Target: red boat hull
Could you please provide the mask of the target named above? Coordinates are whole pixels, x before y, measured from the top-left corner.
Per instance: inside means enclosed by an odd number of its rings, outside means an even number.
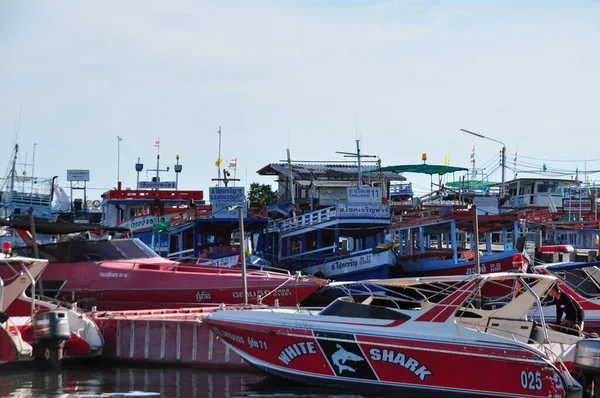
[[[353,387],[372,391],[378,387],[389,393],[395,389],[444,393],[524,397],[562,397],[566,395],[561,378],[556,370],[529,350],[490,344],[479,344],[475,346],[469,344],[406,338],[391,338],[380,336],[314,331],[226,321],[208,316],[206,320],[223,341],[250,363],[268,373],[307,383],[329,386]],[[381,327],[395,327],[397,322],[393,320],[390,325]]]
[[[179,308],[197,306],[202,307],[209,303],[241,304],[243,299],[241,270],[197,265],[182,264],[159,258],[154,258],[141,261],[82,262],[65,264],[50,262],[42,277],[42,283],[46,289],[52,288],[58,299],[70,302],[77,302],[80,307],[90,309],[94,306],[99,310],[111,310],[169,308]],[[306,276],[298,277],[280,273],[248,270],[247,275],[248,301],[251,305],[261,301],[272,306],[276,301],[283,306],[293,306],[300,303],[327,283],[323,280]]]
[[[416,276],[420,277],[427,276],[443,276],[466,275],[471,275],[476,273],[474,261],[470,261],[442,268],[432,270],[409,273],[409,276]],[[495,272],[504,272],[513,271],[512,254],[505,257],[489,261],[481,261],[480,273],[485,274]],[[489,297],[502,297],[508,294],[512,291],[512,284],[505,284],[500,283],[496,284],[488,284],[482,289],[482,294]]]

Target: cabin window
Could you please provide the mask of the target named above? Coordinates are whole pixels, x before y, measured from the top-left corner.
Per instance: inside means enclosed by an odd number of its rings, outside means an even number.
[[[302,250],[302,237],[300,236],[296,237],[291,238],[291,242],[292,254],[296,254],[301,252]]]

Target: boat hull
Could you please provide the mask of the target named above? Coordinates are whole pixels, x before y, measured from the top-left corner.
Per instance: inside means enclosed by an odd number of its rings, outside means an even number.
[[[442,260],[438,259],[424,258],[405,261],[399,260],[406,269],[407,276],[415,276],[417,277],[430,276],[472,275],[477,273],[474,261],[460,261],[456,263],[451,259]],[[512,256],[517,251],[507,251],[505,252],[482,256],[480,264],[480,273],[483,274],[495,272],[504,272],[513,270]],[[502,297],[510,293],[512,288],[512,284],[505,285],[500,283],[494,285],[484,286],[483,295],[494,297]]]
[[[402,392],[417,391],[422,393],[475,395],[480,396],[561,397],[566,395],[563,381],[559,372],[536,352],[525,347],[482,342],[449,340],[432,340],[407,336],[402,338],[388,337],[385,329],[378,334],[328,332],[325,325],[319,330],[310,330],[310,325],[303,329],[246,322],[232,322],[217,312],[205,319],[223,341],[250,364],[270,374],[315,385],[346,387],[372,392],[377,387],[389,393],[397,390]],[[400,321],[394,321],[381,328],[393,328]],[[349,324],[345,330],[353,328]]]
[[[42,283],[47,294],[66,302],[77,302],[80,307],[90,309],[95,306],[97,310],[131,310],[203,306],[208,303],[241,304],[243,299],[241,270],[199,265],[181,264],[158,258],[145,260],[143,264],[137,261],[96,263],[92,262],[66,264],[50,263],[42,277]],[[305,276],[300,277],[274,272],[247,270],[248,302],[252,305],[261,301],[272,306],[276,300],[283,306],[293,306],[300,303],[326,283],[321,279]]]

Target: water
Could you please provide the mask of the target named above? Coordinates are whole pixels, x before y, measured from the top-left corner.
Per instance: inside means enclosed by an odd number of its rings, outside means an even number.
[[[113,367],[109,365],[103,365],[90,368],[73,367],[55,371],[31,370],[9,371],[0,371],[0,397],[37,398],[48,397],[167,397],[232,398],[236,397],[259,398],[273,398],[277,397],[294,398],[316,397],[321,398],[361,398],[361,396],[351,393],[295,385],[288,382],[266,377],[258,373],[248,373],[217,371],[209,371],[185,368],[139,368]]]

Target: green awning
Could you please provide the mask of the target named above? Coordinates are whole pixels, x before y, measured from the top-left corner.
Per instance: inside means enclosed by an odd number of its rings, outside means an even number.
[[[460,171],[468,171],[470,169],[459,167],[440,165],[417,164],[415,165],[405,165],[389,166],[363,171],[363,173],[390,172],[399,173],[397,174],[406,173],[417,173],[433,175],[434,174],[444,175],[445,174]]]
[[[484,187],[490,187],[499,185],[499,183],[490,181],[471,180],[467,181],[456,181],[445,183],[445,186],[452,188],[471,188],[480,189]]]

